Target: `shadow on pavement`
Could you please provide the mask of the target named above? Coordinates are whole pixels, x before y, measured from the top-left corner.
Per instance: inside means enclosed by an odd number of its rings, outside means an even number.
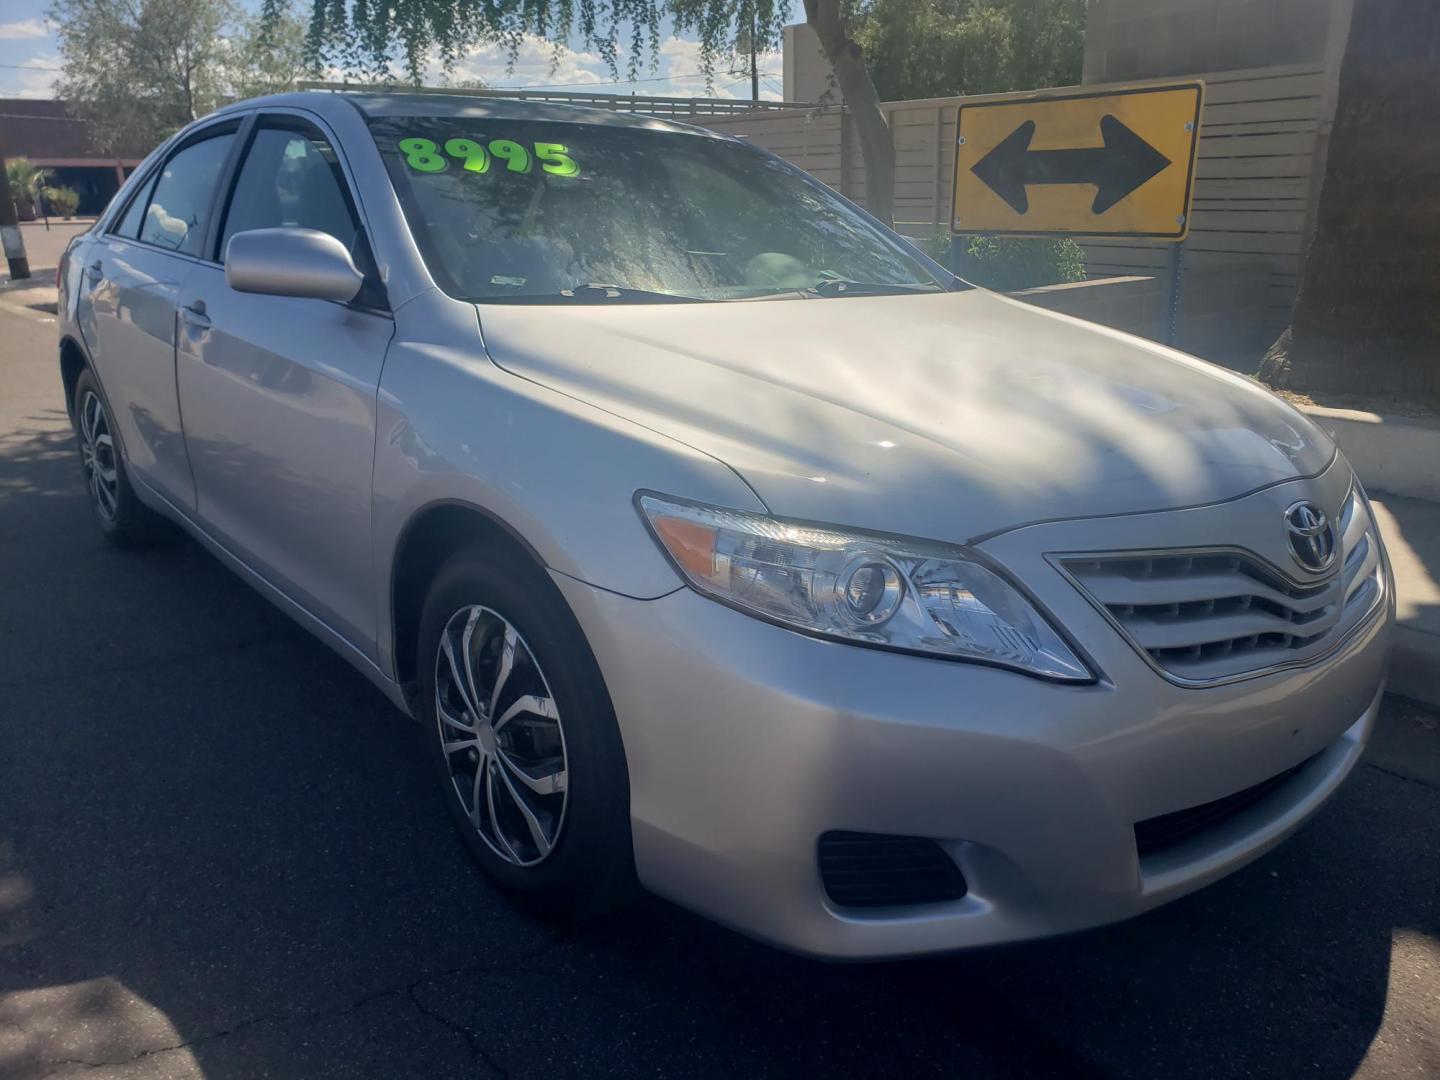
[[[37,497],[76,496],[83,495],[75,440],[64,411],[56,409],[25,419],[26,428],[15,432],[0,433],[0,538],[12,531],[32,525],[26,501]]]
[[[564,935],[515,914],[469,863],[433,786],[414,729],[354,672],[185,539],[155,550],[122,553],[103,545],[90,518],[62,417],[39,416],[36,429],[0,443],[0,1042],[0,1076],[33,1077],[107,1069],[104,1075],[241,1077],[400,1076],[1065,1076],[1351,1076],[1369,1052],[1389,1008],[1424,1019],[1434,986],[1392,976],[1392,941],[1401,935],[1435,971],[1440,917],[1433,857],[1440,848],[1440,795],[1426,786],[1363,764],[1335,800],[1292,842],[1229,880],[1132,923],[1056,941],[923,962],[852,967],[809,963],[752,943],[652,898],[608,922]],[[1440,1074],[1432,1043],[1418,1042],[1393,1060],[1413,1072]]]

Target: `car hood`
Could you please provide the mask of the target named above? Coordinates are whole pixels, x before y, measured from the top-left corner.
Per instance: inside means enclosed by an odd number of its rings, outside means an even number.
[[[486,349],[498,366],[675,438],[724,462],[738,472],[775,515],[961,542],[1036,521],[1171,509],[1220,501],[1324,468],[1335,452],[1329,438],[1292,408],[1242,377],[1137,338],[976,289],[942,294],[701,304],[485,305],[479,314]]]

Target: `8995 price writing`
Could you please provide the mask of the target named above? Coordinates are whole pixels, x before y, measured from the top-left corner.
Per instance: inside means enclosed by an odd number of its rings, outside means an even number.
[[[400,140],[397,145],[410,169],[424,173],[445,172],[453,159],[467,172],[486,174],[492,170],[529,174],[537,162],[545,173],[563,177],[579,176],[580,168],[563,144],[540,142],[532,143],[533,151],[522,143],[505,139],[492,140],[487,143],[463,138],[448,139],[440,146],[433,140],[415,137]]]

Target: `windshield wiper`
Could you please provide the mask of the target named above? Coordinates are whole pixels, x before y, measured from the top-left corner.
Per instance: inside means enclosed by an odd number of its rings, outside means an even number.
[[[568,299],[595,301],[603,301],[609,299],[621,299],[629,301],[653,303],[678,302],[705,302],[702,298],[638,289],[611,284],[590,282],[577,284],[566,290],[561,290],[559,295]]]
[[[798,291],[805,295],[821,297],[831,297],[851,295],[877,295],[940,291],[944,291],[944,287],[937,283],[868,283],[851,281],[839,278],[827,278]]]

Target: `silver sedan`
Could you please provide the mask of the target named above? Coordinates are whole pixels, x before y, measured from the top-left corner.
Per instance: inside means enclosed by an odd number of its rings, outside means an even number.
[[[561,918],[610,909],[641,885],[749,934],[810,955],[856,958],[926,953],[1053,934],[1128,917],[1229,874],[1291,833],[1336,790],[1362,753],[1384,684],[1394,603],[1386,555],[1361,486],[1331,440],[1303,416],[1249,381],[1162,347],[972,288],[815,180],[742,141],[659,120],[483,98],[295,94],[238,103],[191,125],[150,156],[61,266],[59,362],[99,527],[118,543],[148,542],[180,525],[417,718],[454,820],[485,871],[520,903]]]

